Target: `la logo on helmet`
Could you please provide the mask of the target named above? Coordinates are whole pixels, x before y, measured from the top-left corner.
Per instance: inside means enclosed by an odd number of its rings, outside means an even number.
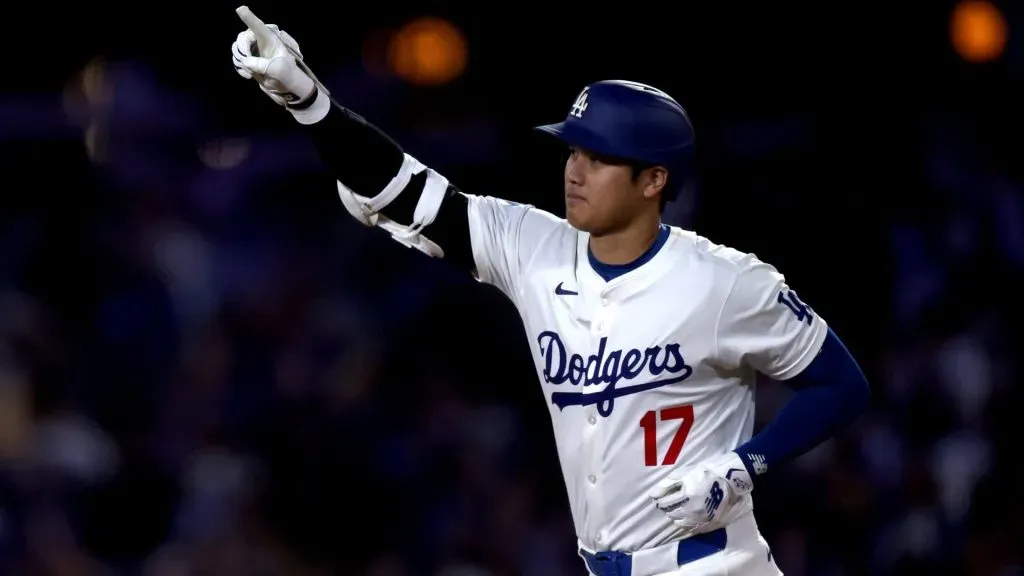
[[[583,89],[576,99],[570,110],[570,115],[580,119],[588,106],[588,93],[589,87]]]

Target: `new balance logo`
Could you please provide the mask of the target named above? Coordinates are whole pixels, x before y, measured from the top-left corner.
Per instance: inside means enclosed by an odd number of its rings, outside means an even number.
[[[755,473],[759,475],[764,474],[767,470],[767,465],[764,456],[759,454],[749,454],[748,456],[750,460]]]
[[[714,520],[716,513],[724,498],[724,492],[718,482],[714,482],[705,501],[705,510],[707,514],[708,520]]]

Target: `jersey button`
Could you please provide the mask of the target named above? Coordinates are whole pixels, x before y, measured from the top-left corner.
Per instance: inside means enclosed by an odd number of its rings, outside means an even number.
[[[591,475],[589,476],[588,477],[588,481],[592,484],[596,484],[597,479],[595,475]]]
[[[602,298],[601,302],[602,306],[606,307],[609,306],[610,302],[607,298]]]
[[[594,415],[590,415],[588,418],[588,423],[592,425],[596,424],[596,418]]]

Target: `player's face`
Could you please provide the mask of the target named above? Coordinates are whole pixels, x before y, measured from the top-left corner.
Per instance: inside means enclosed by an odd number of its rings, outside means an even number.
[[[655,175],[649,169],[636,176],[630,165],[599,156],[574,147],[566,161],[564,182],[566,209],[566,218],[573,227],[596,236],[617,231],[626,227],[644,211],[651,209],[653,199],[655,210],[657,205],[657,194],[663,184],[652,180],[652,175],[663,178],[664,170]]]

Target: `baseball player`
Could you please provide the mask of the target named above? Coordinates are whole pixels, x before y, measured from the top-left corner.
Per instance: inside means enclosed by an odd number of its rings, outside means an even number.
[[[665,201],[679,194],[690,170],[695,135],[684,109],[664,91],[632,81],[599,81],[582,89],[562,122],[538,128],[564,141],[571,150],[564,171],[565,220],[521,203],[463,193],[439,173],[425,166],[363,118],[333,102],[302,62],[298,44],[284,32],[251,18],[232,46],[235,69],[293,115],[337,177],[337,189],[344,208],[361,224],[382,228],[398,242],[461,267],[504,293],[520,312],[552,423],[582,560],[591,575],[636,575],[781,574],[754,520],[751,494],[761,476],[817,445],[853,421],[869,404],[869,387],[855,360],[821,317],[797,295],[777,270],[753,255],[716,244],[692,232],[660,223]],[[755,373],[791,383],[795,396],[765,429],[753,436]]]

